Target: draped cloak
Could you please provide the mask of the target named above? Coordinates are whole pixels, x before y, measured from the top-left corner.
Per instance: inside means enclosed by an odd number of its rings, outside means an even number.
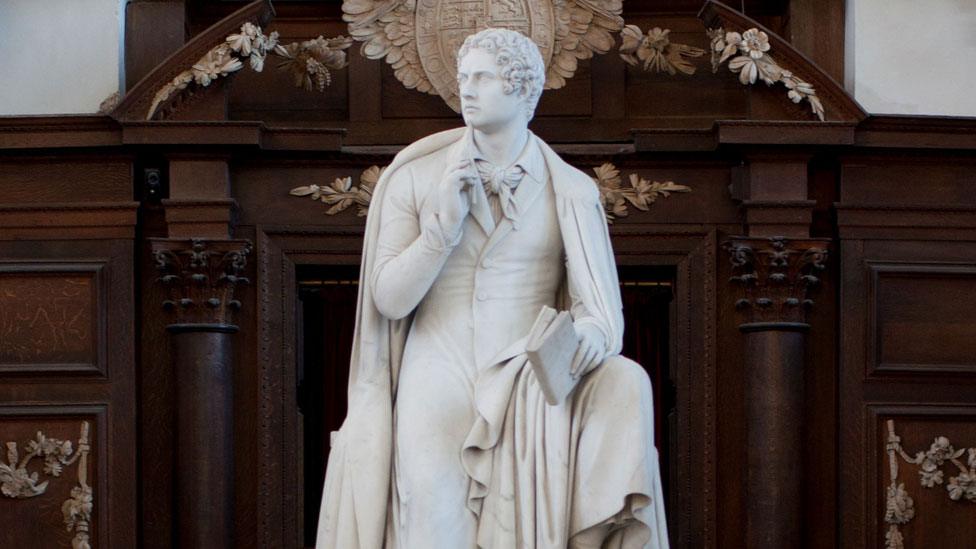
[[[616,531],[612,547],[654,549],[668,547],[657,453],[652,440],[594,452],[611,460],[595,480],[601,485],[588,488],[586,502],[576,501],[581,498],[576,458],[570,446],[578,440],[578,411],[571,403],[547,408],[526,361],[523,338],[500,353],[477,379],[475,393],[476,420],[464,444],[462,463],[471,480],[467,506],[479,516],[478,545],[487,549],[529,548],[509,533],[494,534],[494,530],[511,530],[511,522],[542,521],[536,528],[548,531],[543,548],[565,547],[573,535],[600,524],[611,524]],[[422,549],[397,547],[395,527],[398,503],[394,475],[394,407],[398,375],[411,317],[391,321],[377,310],[371,294],[382,205],[391,176],[405,164],[446,147],[453,147],[448,159],[461,158],[466,128],[457,128],[428,136],[403,149],[381,176],[374,189],[365,231],[355,329],[350,366],[347,416],[340,430],[333,434],[320,514],[317,548],[326,549]],[[542,152],[553,187],[567,268],[576,282],[573,290],[606,338],[608,356],[618,354],[622,345],[623,319],[616,268],[598,191],[591,178],[561,160],[544,142],[531,134]],[[513,455],[514,442],[534,438],[541,447],[528,461],[537,463],[536,470],[525,474],[525,456]],[[542,482],[546,492],[514,506],[504,501],[522,489],[512,484]],[[613,460],[618,453],[623,456],[623,468]],[[432,180],[440,180],[444,174],[431,174]],[[525,504],[539,508],[526,511]],[[563,291],[562,305],[569,300]]]

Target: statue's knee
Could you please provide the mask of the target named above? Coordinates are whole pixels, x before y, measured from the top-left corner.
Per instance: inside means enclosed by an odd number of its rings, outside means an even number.
[[[643,367],[635,361],[620,355],[614,355],[606,358],[600,367],[603,380],[601,384],[605,386],[616,398],[628,398],[638,401],[646,400],[651,403],[652,395],[650,379]]]

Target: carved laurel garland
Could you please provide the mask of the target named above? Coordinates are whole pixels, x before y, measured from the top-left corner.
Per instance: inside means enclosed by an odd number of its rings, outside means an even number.
[[[7,463],[0,462],[0,493],[9,498],[22,499],[35,497],[45,493],[49,480],[39,481],[39,473],[28,471],[28,465],[36,458],[44,458],[43,474],[56,478],[61,476],[64,469],[78,461],[78,486],[72,488],[69,498],[61,506],[64,523],[68,531],[74,531],[75,535],[72,541],[72,549],[90,549],[89,534],[91,515],[93,508],[93,498],[92,489],[87,482],[87,458],[90,451],[89,434],[90,424],[85,420],[81,425],[80,435],[76,450],[73,450],[71,442],[47,437],[39,430],[34,440],[28,441],[24,446],[25,454],[21,459],[16,442],[6,442]]]
[[[353,186],[351,176],[336,178],[331,184],[323,186],[315,184],[297,187],[290,190],[290,194],[294,196],[307,196],[314,200],[320,201],[330,206],[325,213],[329,215],[335,215],[355,204],[357,208],[357,215],[363,217],[367,215],[372,196],[373,190],[380,176],[385,169],[375,165],[366,169],[360,176],[359,186]]]
[[[666,72],[673,76],[678,72],[688,75],[695,74],[696,68],[686,59],[701,57],[706,53],[703,49],[683,44],[672,43],[668,36],[671,30],[655,27],[649,30],[645,35],[637,25],[626,25],[621,31],[622,42],[619,48],[620,57],[629,64],[635,66],[641,63],[644,70],[653,71],[658,73]]]
[[[913,458],[902,447],[900,437],[896,434],[893,420],[886,420],[888,434],[886,448],[889,458],[889,471],[890,483],[887,489],[884,521],[889,525],[885,537],[885,549],[904,549],[904,542],[899,525],[907,524],[915,515],[914,502],[905,489],[904,483],[898,483],[898,473],[899,457],[907,463],[919,466],[920,484],[927,489],[943,484],[945,474],[942,468],[947,462],[951,463],[960,471],[957,476],[949,477],[946,483],[946,489],[951,500],[956,501],[963,499],[976,503],[976,448],[965,448],[955,449],[947,437],[937,435],[928,450],[917,452]],[[960,459],[966,454],[965,463]]]
[[[711,56],[713,72],[717,72],[720,65],[731,58],[728,65],[731,72],[739,74],[739,80],[744,85],[751,85],[761,78],[768,86],[780,81],[788,90],[788,96],[795,104],[805,99],[810,103],[812,112],[822,121],[825,119],[823,106],[816,94],[814,87],[809,83],[801,79],[788,70],[781,68],[768,52],[770,48],[767,34],[755,28],[747,30],[741,34],[737,32],[727,32],[721,28],[707,30],[711,41]]]
[[[611,162],[592,169],[596,175],[593,179],[600,191],[600,196],[609,224],[617,217],[626,217],[629,213],[627,203],[645,212],[660,197],[668,197],[672,193],[682,193],[691,192],[691,188],[671,181],[663,182],[649,181],[640,177],[635,173],[629,175],[629,186],[622,186],[619,171]],[[289,194],[301,197],[305,196],[330,206],[326,211],[326,215],[335,215],[347,209],[353,205],[357,205],[357,216],[367,216],[374,187],[385,168],[373,165],[361,173],[358,187],[352,184],[352,176],[338,177],[331,184],[322,186],[315,184],[297,187],[290,190]]]
[[[240,33],[229,35],[224,42],[211,49],[189,69],[181,73],[157,92],[146,115],[147,120],[152,119],[161,104],[193,83],[202,87],[208,87],[214,80],[243,69],[245,60],[254,71],[261,72],[268,54],[273,54],[285,59],[277,65],[280,70],[289,70],[294,76],[295,85],[310,90],[316,87],[321,91],[332,82],[330,69],[335,70],[345,67],[347,63],[345,50],[352,44],[352,39],[341,36],[329,39],[320,36],[316,39],[284,45],[279,44],[277,30],[265,36],[260,26],[248,22],[241,26]]]
[[[612,163],[605,163],[600,166],[592,169],[596,175],[593,179],[600,191],[600,196],[605,210],[608,223],[612,224],[614,219],[618,217],[625,217],[629,214],[627,206],[628,203],[642,211],[648,211],[649,207],[660,197],[669,197],[671,193],[683,193],[692,192],[690,187],[669,181],[664,182],[650,181],[640,177],[635,173],[630,174],[628,179],[629,187],[622,186],[619,171]]]

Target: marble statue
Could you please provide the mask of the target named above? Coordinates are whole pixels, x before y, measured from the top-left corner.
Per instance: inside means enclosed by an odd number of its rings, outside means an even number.
[[[613,253],[597,188],[589,177],[566,163],[526,128],[542,92],[546,72],[534,42],[515,31],[490,28],[468,37],[458,53],[458,84],[465,127],[428,136],[404,148],[385,171],[376,186],[366,226],[346,421],[332,439],[318,532],[319,549],[363,549],[666,548],[668,544],[657,453],[654,444],[650,380],[639,365],[620,356],[623,327],[622,307]],[[581,344],[570,367],[580,380],[564,404],[547,404],[525,355],[526,337],[543,305],[570,311]]]

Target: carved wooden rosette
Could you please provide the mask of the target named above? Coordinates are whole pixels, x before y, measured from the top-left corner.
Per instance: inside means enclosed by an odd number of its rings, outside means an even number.
[[[806,323],[806,311],[814,304],[810,297],[811,289],[818,284],[828,256],[827,240],[817,239],[794,240],[781,237],[759,238],[733,237],[723,245],[729,253],[733,272],[730,282],[739,284],[742,289],[742,297],[736,301],[736,307],[748,318],[743,327],[760,323],[785,323],[801,325]]]
[[[234,315],[242,305],[234,296],[237,286],[250,283],[244,275],[247,256],[252,248],[250,242],[243,240],[209,241],[200,239],[180,240],[157,239],[152,241],[154,259],[160,274],[159,282],[167,288],[168,298],[161,305],[175,315],[173,326],[192,325],[203,325],[222,326],[230,330],[236,330]]]

